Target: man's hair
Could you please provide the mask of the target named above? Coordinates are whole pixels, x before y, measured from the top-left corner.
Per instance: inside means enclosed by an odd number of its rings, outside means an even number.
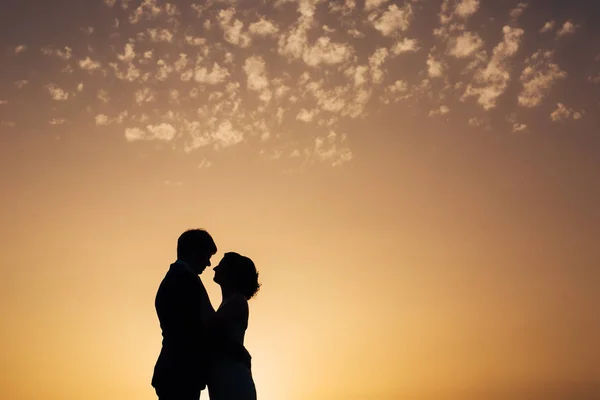
[[[181,234],[178,239],[177,246],[177,257],[181,259],[192,256],[200,251],[208,254],[213,255],[217,252],[217,247],[212,237],[206,230],[200,229],[190,229]]]

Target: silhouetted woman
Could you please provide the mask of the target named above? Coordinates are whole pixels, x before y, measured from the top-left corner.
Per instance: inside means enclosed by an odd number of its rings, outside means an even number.
[[[207,384],[211,400],[256,400],[256,390],[251,371],[246,364],[229,355],[227,343],[235,342],[243,345],[245,333],[248,325],[249,312],[248,301],[259,291],[258,273],[252,260],[235,252],[228,252],[214,269],[215,273],[214,281],[221,286],[222,296],[222,301],[210,323],[209,329],[214,336],[214,343],[217,343],[213,363]]]

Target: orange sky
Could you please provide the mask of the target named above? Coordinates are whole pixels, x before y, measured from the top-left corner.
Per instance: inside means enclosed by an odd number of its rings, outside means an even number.
[[[600,398],[600,279],[598,239],[600,235],[600,150],[597,85],[599,30],[591,23],[598,10],[579,6],[504,5],[496,9],[477,1],[355,2],[329,2],[343,8],[302,0],[252,6],[212,4],[202,10],[182,1],[173,8],[160,1],[91,2],[85,7],[75,2],[57,6],[30,0],[8,5],[1,17],[4,74],[0,78],[0,175],[2,179],[0,305],[3,317],[0,399],[154,399],[150,378],[160,347],[160,331],[153,304],[157,286],[175,256],[176,239],[185,228],[207,228],[219,247],[214,263],[227,251],[237,251],[254,259],[264,284],[252,306],[246,344],[253,357],[254,374],[260,399],[544,399],[571,400]],[[209,270],[201,276],[216,307],[221,296]],[[194,66],[189,81],[175,64],[183,52]],[[413,49],[393,56],[396,43],[418,42]],[[160,41],[147,29],[166,29],[174,37]],[[510,73],[503,89],[490,70]],[[514,56],[499,43],[518,46]],[[524,39],[509,36],[520,28]],[[25,29],[31,18],[37,28]]]

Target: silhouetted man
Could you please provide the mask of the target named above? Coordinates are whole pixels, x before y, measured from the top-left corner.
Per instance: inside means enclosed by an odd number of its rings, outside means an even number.
[[[160,400],[198,400],[201,392],[206,386],[207,375],[209,371],[211,350],[214,340],[210,338],[205,324],[213,316],[214,311],[204,286],[198,275],[202,273],[210,264],[210,259],[218,250],[209,232],[198,229],[185,231],[179,238],[177,245],[177,261],[171,265],[160,285],[155,300],[155,305],[163,335],[162,348],[154,369],[152,384]],[[251,358],[243,346],[231,347],[235,357],[249,363]]]

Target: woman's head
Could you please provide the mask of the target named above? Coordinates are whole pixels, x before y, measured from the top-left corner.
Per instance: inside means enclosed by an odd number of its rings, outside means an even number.
[[[221,286],[227,286],[243,295],[247,299],[252,298],[258,291],[261,285],[258,281],[259,274],[253,262],[250,258],[246,257],[234,252],[227,252],[216,267],[214,267],[215,274],[214,281]]]

